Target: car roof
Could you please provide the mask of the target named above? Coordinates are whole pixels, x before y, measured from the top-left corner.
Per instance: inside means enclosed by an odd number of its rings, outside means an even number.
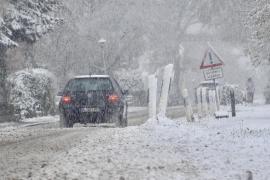
[[[79,75],[81,76],[76,76],[73,78],[77,79],[90,78],[110,78],[110,76],[108,75]]]

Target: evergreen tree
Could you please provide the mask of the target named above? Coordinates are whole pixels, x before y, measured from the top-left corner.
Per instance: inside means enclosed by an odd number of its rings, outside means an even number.
[[[248,17],[246,21],[246,24],[250,34],[249,42],[249,48],[252,61],[255,67],[256,66],[262,65],[266,64],[270,64],[270,31],[269,33],[270,25],[270,2],[267,0],[256,0],[253,7],[254,7],[250,12]]]

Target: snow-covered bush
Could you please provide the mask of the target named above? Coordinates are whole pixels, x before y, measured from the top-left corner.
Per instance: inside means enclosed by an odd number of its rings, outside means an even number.
[[[222,86],[220,90],[220,103],[223,105],[229,105],[231,103],[231,99],[230,94],[231,90],[234,90],[236,104],[240,104],[244,103],[245,99],[245,92],[236,85],[228,84],[226,84]]]
[[[129,90],[129,93],[132,97],[130,104],[135,105],[145,105],[147,102],[147,93],[145,90],[145,83],[141,72],[138,70],[126,69],[128,70],[123,69],[121,70],[116,72],[114,75],[118,81],[123,90]]]
[[[54,98],[55,93],[54,76],[48,70],[42,69],[32,69],[30,70],[23,70],[10,75],[7,81],[7,86],[9,90],[8,100],[10,104],[14,107],[15,113],[19,114],[23,118],[27,118],[34,117],[38,115],[46,115],[54,113],[55,109]]]
[[[139,91],[143,90],[144,86],[141,73],[139,71],[130,69],[124,70],[126,69],[121,69],[123,70],[118,71],[114,74],[122,88],[127,90],[134,91]]]

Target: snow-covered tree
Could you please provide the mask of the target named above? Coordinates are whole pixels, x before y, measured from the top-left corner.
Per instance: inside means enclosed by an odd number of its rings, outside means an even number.
[[[1,11],[3,15],[0,19],[0,75],[1,73],[0,82],[1,86],[0,91],[0,96],[4,105],[6,106],[6,90],[5,86],[6,82],[7,72],[6,51],[7,53],[8,48],[16,46],[21,42],[25,42],[31,46],[35,42],[42,36],[47,33],[59,22],[62,20],[55,18],[54,14],[59,6],[58,0],[19,0],[21,1],[13,0],[5,1],[7,0],[1,0]],[[35,66],[35,63],[30,54],[30,57],[29,63],[33,66]],[[2,7],[2,4],[6,6]]]
[[[11,0],[9,6],[4,14],[4,21],[6,22],[6,26],[11,32],[11,36],[10,36],[13,41],[20,42],[26,42],[25,45],[29,46],[29,51],[25,53],[28,60],[29,66],[37,66],[35,62],[31,53],[32,44],[34,43],[45,34],[53,29],[57,23],[61,22],[61,19],[54,17],[54,14],[59,6],[59,2],[56,0],[23,0],[19,1],[15,0]]]
[[[248,44],[250,44],[249,48],[252,61],[255,66],[261,65],[268,64],[270,63],[270,30],[269,32],[270,26],[270,2],[267,0],[256,0],[253,7],[254,7],[249,14],[247,21],[247,26],[250,33],[250,39],[249,37],[250,43]]]
[[[227,1],[221,0],[204,0],[204,1],[198,10],[198,15],[199,21],[203,23],[205,26],[212,27],[216,30],[216,36],[226,41],[231,41],[239,43],[246,40],[246,35],[244,25],[244,19],[247,15],[251,0],[225,0]]]
[[[4,21],[6,22],[6,26],[12,31],[12,39],[18,41],[36,42],[41,36],[52,30],[55,25],[61,20],[53,16],[53,12],[59,7],[58,1],[54,0],[21,0],[19,1],[15,0],[11,0],[10,5],[7,9],[4,15]]]
[[[266,69],[266,74],[268,74],[268,80],[266,83],[264,93],[266,101],[266,103],[269,103],[270,85],[269,71],[270,59],[270,30],[269,32],[270,26],[270,2],[267,0],[255,0],[251,5],[251,9],[246,19],[246,26],[249,33],[249,46],[248,48],[252,63],[256,67],[262,68]]]
[[[18,45],[7,36],[11,35],[11,31],[7,28],[5,23],[1,17],[0,18],[0,111],[0,115],[8,113],[9,109],[10,109],[7,104],[7,96],[6,98],[7,91],[6,87],[7,67],[7,63],[5,59],[6,57],[6,52],[8,48],[13,47]]]

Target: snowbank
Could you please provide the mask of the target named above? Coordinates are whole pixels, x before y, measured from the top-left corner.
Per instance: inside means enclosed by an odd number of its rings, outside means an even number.
[[[244,107],[239,109],[237,118],[220,120],[207,119],[194,123],[188,123],[181,119],[174,121],[164,118],[159,120],[159,124],[154,120],[150,120],[142,126],[130,127],[124,129],[112,128],[102,129],[95,134],[85,138],[75,147],[66,153],[60,154],[52,160],[50,164],[38,172],[33,172],[33,178],[40,177],[47,179],[157,179],[199,179],[204,180],[221,179],[244,179],[247,174],[252,172],[254,179],[266,180],[270,178],[270,114],[269,110],[270,106],[260,106],[258,107]]]
[[[252,172],[254,179],[268,180],[270,177],[270,171],[269,173],[270,164],[270,111],[269,113],[270,106],[265,106],[249,107],[239,106],[237,112],[237,117],[228,119],[217,120],[211,119],[205,119],[192,125],[186,129],[187,124],[183,123],[183,131],[188,130],[186,138],[189,142],[188,143],[190,152],[188,155],[190,158],[196,165],[201,173],[200,177],[208,177],[204,179],[246,179],[247,172]]]

